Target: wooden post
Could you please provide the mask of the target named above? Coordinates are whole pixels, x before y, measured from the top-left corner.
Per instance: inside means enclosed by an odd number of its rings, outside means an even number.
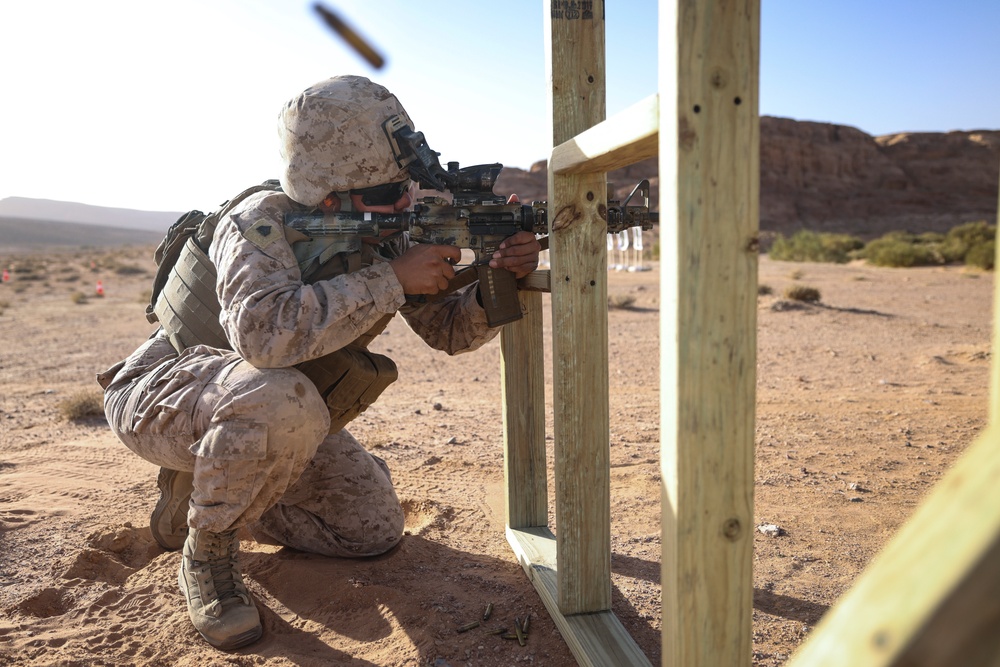
[[[994,313],[990,393],[990,407],[989,420],[991,425],[996,425],[1000,417],[1000,278],[996,277],[1000,271],[1000,243],[997,243],[994,267]],[[997,228],[1000,229],[1000,203],[998,203]],[[998,198],[1000,198],[1000,189],[998,189]]]
[[[564,614],[609,610],[611,605],[610,555],[610,475],[606,243],[606,179],[605,174],[556,175],[549,171],[548,191],[551,257],[553,377],[557,562],[559,607]],[[546,44],[553,124],[553,147],[561,144],[605,119],[604,0],[587,3],[550,2],[546,18]]]
[[[505,326],[501,332],[501,366],[504,436],[504,474],[506,494],[506,525],[511,528],[521,528],[546,526],[548,517],[545,442],[544,347],[542,325],[541,292],[519,292],[525,318]]]
[[[759,164],[758,86],[759,0],[720,3],[707,0],[660,0],[660,72],[661,330],[662,544],[663,664],[674,667],[750,665],[751,661],[753,490]]]

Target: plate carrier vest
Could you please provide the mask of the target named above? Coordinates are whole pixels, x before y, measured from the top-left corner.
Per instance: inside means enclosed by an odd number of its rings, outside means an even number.
[[[177,352],[196,345],[206,345],[218,349],[233,350],[219,321],[221,307],[216,294],[217,272],[207,253],[218,221],[249,196],[263,190],[280,191],[278,181],[267,181],[261,185],[250,188],[224,204],[220,210],[206,215],[198,211],[192,211],[179,218],[154,254],[158,267],[147,317],[151,323],[158,322]],[[315,385],[329,408],[331,419],[330,433],[337,432],[370,406],[399,375],[391,358],[370,351],[366,348],[387,326],[394,314],[385,316],[364,334],[340,350],[295,366]],[[335,254],[321,262],[306,260],[298,253],[303,282],[311,283],[372,266],[374,250],[366,244],[360,252]],[[285,227],[286,237],[293,250],[306,248],[305,240],[313,250],[317,240]]]

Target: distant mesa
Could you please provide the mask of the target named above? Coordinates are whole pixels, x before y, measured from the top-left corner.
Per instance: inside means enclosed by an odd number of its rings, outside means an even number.
[[[764,116],[760,122],[760,225],[763,232],[790,234],[801,228],[858,235],[869,239],[894,230],[943,232],[960,223],[976,220],[996,221],[1000,175],[1000,130],[959,131],[943,133],[899,133],[875,137],[853,127]],[[546,198],[546,166],[543,160],[527,170],[503,169],[495,190],[501,194],[517,193],[523,202]],[[638,181],[646,177],[651,183],[651,205],[659,211],[658,166],[654,158],[608,174],[608,180],[616,185],[616,196],[623,200]]]
[[[854,127],[764,116],[760,121],[760,224],[763,235],[789,234],[801,228],[851,234],[870,239],[894,230],[943,232],[960,223],[976,220],[996,221],[1000,170],[1000,129],[930,133],[905,132],[874,137]],[[100,207],[67,202],[12,197],[0,200],[0,248],[21,244],[110,245],[121,243],[156,243],[180,214]],[[529,170],[504,168],[494,190],[499,194],[517,193],[523,202],[546,199],[546,161],[534,163]],[[623,201],[638,181],[651,180],[651,206],[658,211],[658,166],[655,158],[609,173],[608,180],[615,184],[615,196]]]
[[[97,225],[163,233],[180,216],[179,212],[159,212],[105,207],[69,202],[18,197],[0,198],[0,218],[12,218]]]
[[[110,246],[157,243],[180,214],[176,212],[156,212],[95,206],[78,203],[17,197],[0,198],[0,249],[60,246]]]

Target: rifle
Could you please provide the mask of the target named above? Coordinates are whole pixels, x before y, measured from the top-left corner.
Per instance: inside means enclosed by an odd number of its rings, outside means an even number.
[[[503,165],[498,163],[459,168],[458,162],[450,162],[445,171],[420,134],[390,118],[383,126],[401,163],[422,188],[451,194],[451,201],[441,196],[424,197],[417,200],[412,210],[393,214],[340,212],[336,213],[288,213],[284,224],[310,237],[312,257],[328,257],[341,252],[355,252],[361,249],[362,238],[379,237],[383,231],[408,232],[412,242],[455,246],[472,250],[475,256],[473,263],[457,273],[444,295],[477,280],[489,326],[495,327],[522,318],[515,275],[508,270],[489,268],[489,262],[503,240],[520,231],[528,231],[540,236],[549,233],[546,202],[507,203],[507,198],[492,191]],[[623,203],[608,197],[607,211],[608,233],[620,232],[633,227],[651,229],[659,214],[649,211],[649,181],[642,180]],[[434,298],[407,295],[407,300],[423,302]],[[638,192],[642,205],[629,205]],[[547,236],[539,241],[547,248]]]

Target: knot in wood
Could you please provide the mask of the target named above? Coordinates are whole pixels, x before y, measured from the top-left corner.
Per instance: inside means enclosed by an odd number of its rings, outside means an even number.
[[[736,518],[730,518],[724,522],[723,529],[723,533],[726,538],[731,541],[735,541],[739,538],[742,531],[740,521]]]
[[[678,140],[679,146],[682,150],[689,151],[693,149],[696,141],[697,135],[685,116],[681,116],[679,120],[679,133]]]
[[[570,227],[583,217],[582,212],[575,207],[577,206],[571,204],[560,209],[552,221],[551,226],[551,231],[558,231]]]
[[[887,650],[890,646],[890,637],[888,631],[884,629],[880,629],[872,636],[872,642],[877,649],[882,650]]]
[[[720,89],[726,86],[728,82],[728,77],[724,69],[717,68],[711,73],[710,81],[713,88]]]

